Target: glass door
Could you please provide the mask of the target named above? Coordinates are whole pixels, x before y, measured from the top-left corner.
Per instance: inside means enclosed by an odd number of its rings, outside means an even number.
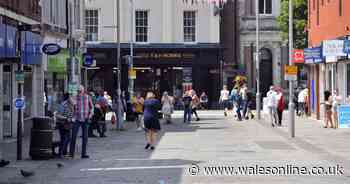
[[[12,106],[12,71],[11,73],[12,66],[10,65],[4,65],[3,68],[3,119],[4,117],[3,126],[3,135],[6,137],[11,137],[12,135],[12,110],[11,112]]]

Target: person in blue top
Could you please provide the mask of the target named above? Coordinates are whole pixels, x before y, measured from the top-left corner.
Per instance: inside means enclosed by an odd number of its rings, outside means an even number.
[[[240,87],[236,86],[232,89],[230,96],[230,98],[232,102],[234,108],[232,109],[236,110],[236,116],[238,121],[242,121],[241,108],[241,97],[239,93],[239,88]]]
[[[160,104],[159,100],[157,100],[154,93],[152,92],[148,92],[146,96],[146,100],[144,102],[144,123],[146,134],[146,139],[147,143],[145,147],[145,149],[149,149],[154,150],[155,148],[156,141],[157,137],[157,133],[160,129],[161,131],[160,123],[158,117],[158,111],[160,108]]]

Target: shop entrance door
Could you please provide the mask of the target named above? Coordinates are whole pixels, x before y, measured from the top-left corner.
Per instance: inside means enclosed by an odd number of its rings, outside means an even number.
[[[3,133],[4,137],[12,137],[12,99],[12,73],[11,71],[13,66],[11,65],[3,65],[3,111]]]

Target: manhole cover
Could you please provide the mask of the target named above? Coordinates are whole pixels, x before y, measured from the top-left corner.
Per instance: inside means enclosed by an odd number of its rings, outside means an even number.
[[[256,145],[257,143],[261,148],[265,149],[269,149],[284,150],[295,150],[295,148],[290,145],[285,143],[281,141],[255,141]]]

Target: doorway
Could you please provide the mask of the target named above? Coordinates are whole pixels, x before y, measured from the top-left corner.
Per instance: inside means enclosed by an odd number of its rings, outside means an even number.
[[[13,84],[12,79],[12,65],[3,65],[3,105],[2,103],[3,107],[3,133],[4,137],[12,137],[12,128],[13,130],[12,121],[13,117],[12,116],[12,92],[13,94],[12,87]]]
[[[263,97],[265,97],[267,92],[269,91],[269,87],[273,84],[273,70],[272,54],[270,50],[266,48],[262,48],[260,52],[261,52],[260,71],[260,81],[261,79],[260,88],[261,92]]]

